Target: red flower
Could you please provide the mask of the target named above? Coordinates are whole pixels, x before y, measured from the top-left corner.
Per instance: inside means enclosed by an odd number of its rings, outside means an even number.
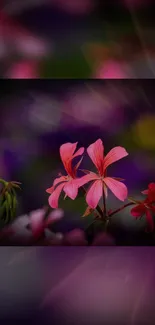
[[[87,150],[88,154],[96,167],[99,173],[88,172],[88,174],[79,179],[78,182],[79,187],[80,187],[89,182],[92,181],[94,182],[88,191],[86,197],[87,204],[93,209],[95,209],[99,201],[102,196],[104,190],[105,195],[107,196],[107,186],[111,190],[116,197],[122,201],[126,199],[128,193],[127,188],[123,183],[119,181],[120,179],[112,177],[106,177],[106,171],[108,166],[126,156],[129,155],[123,147],[114,147],[104,158],[104,149],[102,141],[99,139],[94,143],[89,146]]]
[[[38,66],[37,62],[30,60],[21,60],[14,63],[12,65],[7,72],[5,76],[10,79],[34,79],[38,77],[38,71],[37,73],[38,67]]]
[[[148,189],[143,191],[142,193],[147,195],[147,200],[151,203],[155,203],[155,183],[151,183],[148,185]]]
[[[154,227],[154,224],[152,216],[152,212],[155,212],[155,207],[152,206],[148,200],[149,199],[147,199],[142,202],[138,204],[138,205],[131,209],[131,212],[132,216],[136,217],[137,218],[141,217],[145,215],[146,215],[146,217],[148,225],[148,229],[149,231],[153,231]]]
[[[109,60],[109,61],[102,63],[97,70],[96,74],[96,78],[103,79],[126,79],[128,78],[128,74],[126,70],[125,72],[125,67],[121,64],[118,62],[114,60]]]
[[[52,187],[46,190],[46,192],[51,194],[49,198],[49,204],[52,208],[56,208],[58,207],[58,203],[59,197],[62,191],[63,190],[67,196],[71,198],[73,200],[75,199],[78,193],[78,186],[76,182],[76,173],[79,166],[82,160],[82,158],[79,162],[73,169],[72,166],[72,161],[74,158],[82,155],[84,151],[84,149],[82,146],[75,154],[75,151],[77,146],[77,142],[75,143],[69,143],[63,144],[60,148],[60,156],[67,174],[66,176],[62,176],[58,178],[56,178],[54,182]]]
[[[154,203],[155,203],[155,183],[150,183],[147,190],[142,191],[143,194],[147,195],[147,198],[139,204],[132,209],[131,212],[132,215],[137,218],[139,217],[143,217],[141,216],[146,215],[146,217],[148,225],[148,230],[153,231],[154,227],[154,223],[152,215],[152,212],[155,212],[155,206],[151,205]]]

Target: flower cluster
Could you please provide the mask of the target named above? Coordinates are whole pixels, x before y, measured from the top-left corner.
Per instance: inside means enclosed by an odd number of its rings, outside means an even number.
[[[60,148],[60,156],[66,172],[66,175],[62,175],[54,180],[52,187],[49,188],[45,191],[50,194],[48,202],[52,209],[58,208],[59,197],[62,191],[65,193],[65,198],[68,197],[73,200],[78,196],[79,189],[82,188],[86,197],[86,201],[88,206],[84,214],[85,217],[94,211],[98,212],[96,217],[101,219],[105,222],[106,226],[112,216],[122,210],[131,205],[136,205],[131,210],[131,215],[137,218],[146,215],[148,225],[147,230],[154,230],[154,225],[152,213],[155,212],[155,183],[148,184],[148,189],[142,192],[144,194],[148,196],[145,199],[141,201],[128,197],[128,190],[126,185],[124,184],[123,179],[115,177],[111,177],[107,175],[107,170],[110,165],[119,160],[129,155],[128,154],[125,148],[118,146],[110,150],[108,154],[104,155],[104,146],[102,140],[99,139],[87,148],[87,153],[96,168],[96,172],[85,170],[80,170],[85,174],[81,177],[78,177],[77,173],[83,158],[84,150],[86,150],[82,147],[76,151],[78,143],[65,143]],[[129,200],[130,202],[116,210],[107,211],[106,206],[106,201],[108,197],[108,189],[121,201]],[[72,163],[74,158],[78,157],[81,156],[79,161],[74,167]],[[90,187],[86,190],[84,187],[87,183],[91,183]],[[101,197],[103,200],[103,204],[101,207],[99,204]]]
[[[109,188],[113,193],[119,200],[124,201],[127,197],[128,193],[127,188],[121,181],[122,180],[115,177],[107,177],[107,170],[108,166],[117,161],[127,156],[128,154],[124,148],[120,147],[114,147],[104,158],[104,147],[102,142],[100,139],[93,143],[87,148],[87,152],[92,161],[97,169],[97,172],[95,173],[91,171],[83,170],[87,174],[80,178],[77,178],[77,170],[83,158],[83,156],[77,164],[73,169],[72,161],[75,157],[80,156],[84,153],[84,148],[80,148],[76,153],[75,151],[78,143],[69,143],[63,144],[60,148],[60,155],[65,169],[67,173],[67,175],[56,178],[51,188],[47,189],[47,193],[50,193],[49,201],[49,205],[53,208],[58,208],[58,201],[60,194],[62,190],[66,193],[64,194],[69,197],[73,200],[77,197],[78,193],[78,189],[87,183],[92,182],[92,184],[86,195],[86,201],[88,205],[94,210],[97,206],[99,201],[103,195],[107,197],[107,189]]]
[[[131,215],[135,218],[140,218],[145,216],[147,225],[146,232],[154,231],[154,223],[153,216],[155,212],[155,183],[150,183],[147,189],[141,192],[144,197],[141,201],[129,196],[127,187],[124,183],[124,179],[107,175],[108,167],[115,162],[128,156],[126,149],[119,146],[112,149],[105,156],[103,141],[99,139],[89,146],[86,151],[91,160],[96,168],[96,172],[84,169],[79,169],[86,149],[82,147],[77,150],[77,143],[65,143],[60,148],[60,155],[65,171],[64,175],[60,174],[54,181],[51,187],[45,191],[50,194],[48,199],[49,207],[30,212],[30,214],[15,218],[15,213],[17,204],[17,200],[15,190],[20,188],[18,182],[7,182],[1,179],[0,180],[1,187],[0,192],[0,218],[4,221],[5,226],[0,233],[0,243],[35,245],[115,245],[115,240],[110,234],[109,227],[112,217],[131,205]],[[87,206],[83,216],[84,217],[94,213],[94,218],[87,228],[83,229],[76,228],[66,233],[53,232],[53,224],[61,220],[64,216],[64,212],[59,206],[60,195],[64,192],[64,200],[67,196],[74,201],[80,192],[84,194]],[[129,200],[122,206],[115,210],[107,209],[108,190],[113,193],[115,197],[121,201]],[[73,160],[79,157],[79,161],[73,165]],[[78,170],[83,174],[79,178]],[[85,188],[89,182],[90,186]]]
[[[148,226],[147,230],[153,231],[154,227],[154,223],[152,215],[155,211],[155,183],[150,183],[147,190],[142,191],[142,193],[146,195],[146,197],[143,201],[137,202],[135,201],[137,204],[133,209],[132,207],[131,213],[134,217],[138,218],[144,216],[142,215],[146,215],[147,222]],[[134,199],[133,201],[134,203]]]

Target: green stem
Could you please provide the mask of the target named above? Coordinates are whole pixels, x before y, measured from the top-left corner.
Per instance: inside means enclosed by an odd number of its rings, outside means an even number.
[[[1,183],[5,186],[9,183],[3,180],[4,179],[0,179],[0,183]]]

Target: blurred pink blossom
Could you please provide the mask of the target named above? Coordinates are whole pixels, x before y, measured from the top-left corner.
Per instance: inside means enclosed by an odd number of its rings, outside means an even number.
[[[74,122],[77,125],[91,125],[100,127],[103,129],[108,131],[110,127],[112,132],[120,132],[120,128],[123,128],[124,124],[124,106],[129,100],[133,100],[130,90],[124,88],[122,93],[122,89],[118,86],[110,84],[103,87],[103,85],[95,87],[86,84],[87,88],[72,90],[67,94],[62,107],[63,115],[63,125],[66,127],[72,126]],[[113,125],[113,128],[110,126]]]
[[[103,79],[125,79],[129,78],[129,76],[126,69],[125,68],[123,64],[117,63],[119,62],[112,60],[110,60],[106,62],[101,64],[98,68],[95,74],[96,78]]]
[[[32,35],[26,34],[21,34],[21,36],[16,38],[15,37],[14,44],[15,46],[17,51],[25,56],[36,57],[41,56],[45,56],[48,52],[48,46],[45,41],[42,40]]]
[[[62,219],[63,215],[64,215],[63,210],[59,209],[56,210],[51,212],[46,219],[46,220],[44,219],[45,215],[45,211],[44,209],[40,209],[30,213],[29,217],[30,219],[30,226],[32,233],[33,237],[37,239],[39,237],[40,237],[46,228],[56,222]]]
[[[22,60],[12,64],[12,65],[10,68],[6,73],[5,77],[11,79],[35,79],[39,77],[39,75],[37,67],[37,63],[33,61]]]
[[[12,18],[1,11],[0,14],[0,49],[2,53],[4,52],[5,54],[5,48],[11,46],[13,50],[14,51],[23,55],[27,57],[37,57],[46,55],[49,51],[49,47],[48,43],[45,40],[33,35],[13,19]],[[1,49],[2,46],[2,51]]]
[[[62,237],[58,232],[58,237],[57,239],[57,234],[54,233],[47,228],[54,223],[62,219],[64,215],[63,210],[59,209],[56,210],[51,212],[46,219],[45,221],[44,217],[46,212],[45,209],[39,209],[34,211],[33,211],[28,215],[24,215],[19,217],[9,226],[5,227],[3,231],[2,231],[1,237],[3,236],[2,235],[8,237],[8,239],[14,242],[29,243],[33,242],[38,239],[44,232],[45,236],[45,239],[50,240],[56,239],[60,240]]]

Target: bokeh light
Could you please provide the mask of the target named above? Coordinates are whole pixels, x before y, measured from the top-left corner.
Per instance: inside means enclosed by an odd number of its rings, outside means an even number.
[[[154,16],[153,18],[154,4],[153,0],[120,0],[116,1],[88,0],[32,0],[24,2],[22,1],[3,0],[0,5],[0,74],[2,78],[18,79],[37,78],[94,78],[105,79],[154,78],[155,71]]]

